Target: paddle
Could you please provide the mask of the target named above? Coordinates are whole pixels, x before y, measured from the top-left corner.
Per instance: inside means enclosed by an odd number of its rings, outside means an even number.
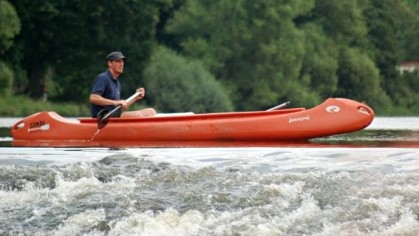
[[[290,104],[290,102],[288,101],[286,102],[271,108],[265,111],[267,111],[278,110],[283,108]]]
[[[120,109],[121,109],[122,105],[120,104],[110,111],[109,111],[105,109],[101,110],[97,115],[98,130],[106,126],[110,117],[116,112]],[[124,100],[128,103],[129,103],[137,97],[137,96],[141,93],[137,92],[126,100]]]

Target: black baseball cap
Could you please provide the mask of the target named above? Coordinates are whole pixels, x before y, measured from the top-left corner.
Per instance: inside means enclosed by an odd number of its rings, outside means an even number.
[[[106,57],[108,62],[109,61],[122,60],[120,59],[126,60],[126,57],[121,53],[123,52],[116,51],[114,52],[112,52]]]

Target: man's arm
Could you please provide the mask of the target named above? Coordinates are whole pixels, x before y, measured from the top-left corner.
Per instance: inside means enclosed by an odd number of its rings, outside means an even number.
[[[138,101],[144,98],[145,94],[145,89],[143,88],[138,88],[136,91],[137,94],[138,92],[138,97],[137,95],[136,99],[134,99],[127,103],[127,107],[129,107],[134,103],[137,101]]]
[[[102,106],[116,106],[121,104],[123,109],[125,109],[129,106],[128,105],[124,100],[115,100],[107,99],[103,97],[98,94],[91,94],[90,97],[90,103],[95,105]]]

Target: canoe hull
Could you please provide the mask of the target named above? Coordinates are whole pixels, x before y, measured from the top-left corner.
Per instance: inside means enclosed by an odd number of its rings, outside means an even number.
[[[271,144],[281,142],[302,142],[315,138],[357,131],[366,127],[373,121],[374,113],[372,109],[366,105],[352,100],[339,98],[329,98],[320,105],[310,109],[297,108],[268,111],[240,112],[212,113],[204,114],[142,118],[111,118],[104,128],[98,129],[96,119],[87,118],[71,119],[64,118],[54,112],[41,112],[30,116],[16,123],[11,129],[14,146],[79,146],[134,147],[180,147],[203,146],[225,146],[241,144],[246,145],[261,143]]]

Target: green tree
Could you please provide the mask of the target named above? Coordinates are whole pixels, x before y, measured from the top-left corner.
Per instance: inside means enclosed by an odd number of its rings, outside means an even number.
[[[12,90],[13,80],[13,71],[4,63],[0,61],[0,96],[5,96],[10,94]]]
[[[419,55],[419,42],[418,38],[419,32],[419,2],[412,0],[403,0],[406,2],[407,8],[405,7],[402,8],[400,14],[403,14],[404,17],[397,18],[404,21],[400,26],[404,29],[402,34],[398,34],[399,38],[402,42],[406,60],[418,60],[419,58],[418,53]]]
[[[338,84],[338,89],[335,96],[351,98],[369,103],[373,108],[378,107],[382,108],[390,102],[387,96],[385,95],[380,86],[380,80],[379,71],[371,59],[357,49],[347,47],[341,49],[339,60],[339,64],[338,75],[339,79]]]
[[[402,113],[406,113],[410,115],[418,115],[419,113],[419,71],[417,70],[411,73],[405,72],[396,80],[388,81],[389,85],[387,86],[391,95],[392,93],[392,97],[394,104],[395,108],[394,109],[398,114]],[[406,110],[400,108],[407,108],[407,112],[402,110]]]
[[[204,64],[229,90],[230,95],[239,110],[247,110],[275,105],[279,101],[293,95],[289,93],[293,86],[294,80],[298,80],[304,53],[304,33],[294,25],[293,19],[313,8],[314,1],[278,1],[274,0],[256,1],[232,1],[228,0],[212,1],[200,1],[188,1],[181,10],[177,12],[167,28],[169,33],[176,37],[183,53],[190,57],[201,59]]]
[[[398,72],[396,71],[396,67],[400,61],[402,61],[404,57],[404,53],[402,47],[404,38],[403,28],[405,28],[403,22],[407,22],[407,20],[401,20],[411,14],[406,14],[408,9],[403,5],[401,1],[385,0],[370,0],[370,5],[365,9],[366,23],[369,28],[368,37],[374,48],[374,55],[373,59],[377,65],[384,80],[393,80],[397,78]],[[402,15],[405,17],[400,17]]]
[[[96,75],[106,68],[105,55],[111,51],[122,50],[128,59],[124,76],[124,93],[132,93],[132,88],[141,85],[141,73],[149,57],[154,44],[155,28],[158,21],[159,10],[171,4],[170,0],[149,1],[145,0],[111,1],[49,0],[39,2],[30,0],[15,0],[14,4],[22,22],[22,32],[17,39],[13,52],[9,54],[12,61],[24,68],[29,80],[25,91],[33,97],[40,97],[46,84],[52,83],[55,90],[53,97],[61,100],[86,101],[91,88],[92,82]]]
[[[417,13],[419,13],[419,2],[415,0],[403,0],[404,3],[413,11]]]
[[[367,37],[367,28],[363,14],[363,10],[366,6],[365,3],[369,1],[359,0],[342,1],[334,0],[316,0],[315,7],[311,13],[313,21],[322,27],[326,35],[334,39],[337,44],[341,45],[345,45],[353,47],[358,47],[363,49],[363,51],[367,50],[370,46]]]
[[[43,1],[19,0],[11,1],[20,19],[22,31],[10,44],[18,31],[10,31],[9,23],[3,28],[4,22],[9,22],[7,1],[0,0],[0,54],[14,74],[14,89],[19,92],[24,91],[34,97],[39,97],[46,86],[53,100],[69,100],[86,102],[94,77],[106,68],[104,58],[109,51],[122,50],[128,58],[123,76],[123,94],[131,94],[134,88],[144,84],[143,71],[157,42],[172,48],[185,58],[189,67],[180,69],[209,80],[213,78],[208,71],[221,83],[237,110],[251,110],[271,107],[284,100],[291,100],[295,106],[311,106],[330,96],[343,96],[364,101],[373,106],[376,110],[383,111],[392,105],[386,92],[400,109],[416,109],[409,98],[417,98],[418,91],[408,88],[415,79],[400,76],[395,69],[400,60],[417,60],[419,45],[417,38],[419,30],[419,2],[407,0],[355,0],[351,1],[325,0],[262,0],[258,1],[204,0],[138,0],[116,1],[47,0]],[[171,89],[183,91],[183,83],[176,83]],[[201,61],[202,65],[190,65],[190,60]],[[190,87],[200,92],[201,86]],[[177,110],[184,110],[180,105]]]
[[[4,53],[13,45],[13,41],[15,36],[19,33],[20,29],[20,22],[16,12],[14,8],[8,1],[4,0],[0,0],[0,54],[3,58]],[[12,93],[12,88],[13,84],[14,74],[11,68],[7,65],[5,61],[0,60],[0,96],[8,95]]]
[[[396,106],[410,109],[413,108],[411,98],[417,98],[419,92],[413,92],[409,86],[408,80],[405,75],[403,78],[396,69],[400,62],[407,59],[417,59],[419,44],[417,38],[419,31],[419,15],[407,7],[403,1],[381,0],[383,1],[374,0],[370,0],[370,5],[365,10],[366,22],[369,30],[368,37],[374,48],[374,57],[372,57],[380,72],[382,79],[381,85]],[[417,104],[419,100],[415,100]]]
[[[304,99],[312,103],[301,103],[313,106],[325,99],[333,95],[337,89],[338,79],[337,75],[338,63],[338,56],[339,46],[331,38],[326,36],[319,24],[309,23],[301,27],[305,33],[305,53],[301,70],[301,81],[306,81],[306,90],[304,94],[312,96]],[[294,91],[299,95],[298,91]]]
[[[4,0],[0,0],[0,55],[6,52],[7,48],[8,50],[13,43],[13,41],[14,37],[19,33],[20,29],[20,22],[16,12],[14,8],[8,1]]]
[[[188,60],[164,48],[160,48],[153,55],[145,72],[147,90],[152,92],[147,92],[147,97],[152,100],[158,110],[165,112],[171,112],[192,111],[198,113],[221,111],[228,111],[232,110],[232,104],[223,88],[207,70],[202,65],[198,60]]]
[[[368,26],[365,21],[364,10],[368,8],[368,1],[329,1],[325,0],[307,1],[243,1],[235,2],[219,0],[215,1],[188,1],[176,14],[167,29],[178,41],[182,52],[189,56],[202,60],[204,64],[229,90],[234,102],[239,110],[245,110],[272,105],[280,100],[290,100],[299,105],[315,105],[325,98],[335,95],[342,95],[384,106],[384,102],[389,99],[375,99],[386,97],[380,87],[382,78],[370,57],[375,55],[374,45],[368,40]],[[376,90],[375,97],[367,97],[364,89]],[[359,66],[351,58],[359,58],[364,64]],[[349,73],[352,69],[357,70],[357,79]],[[365,89],[363,85],[373,86]],[[350,62],[350,66],[343,63]]]

